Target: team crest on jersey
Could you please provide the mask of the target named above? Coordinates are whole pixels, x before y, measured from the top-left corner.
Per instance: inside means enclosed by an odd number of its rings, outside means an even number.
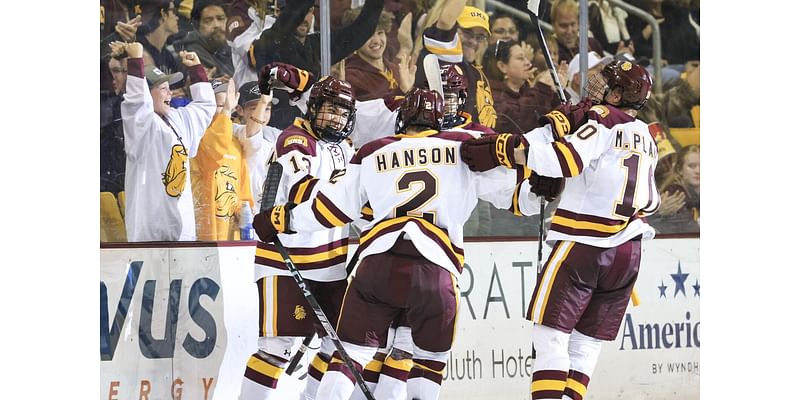
[[[307,138],[304,137],[299,135],[293,135],[288,137],[287,137],[284,142],[283,147],[288,147],[293,144],[297,144],[306,147],[308,146],[308,143]]]
[[[591,106],[590,111],[597,113],[600,117],[604,118],[608,116],[610,112],[608,108],[602,105],[596,105],[592,107]]]
[[[294,311],[294,318],[297,320],[302,320],[306,318],[306,312],[303,306],[301,305],[296,305]]]
[[[171,156],[164,173],[162,173],[162,183],[164,184],[166,193],[171,197],[178,198],[183,192],[186,181],[186,163],[188,159],[188,155],[186,150],[183,145],[175,144],[171,150]]]
[[[628,71],[631,70],[632,66],[631,62],[626,61],[621,65],[621,69],[624,71]]]
[[[234,211],[239,202],[238,192],[237,194],[238,176],[236,171],[231,170],[230,165],[223,165],[214,172],[214,181],[215,187],[214,196],[215,216],[222,218],[230,218],[234,215]]]

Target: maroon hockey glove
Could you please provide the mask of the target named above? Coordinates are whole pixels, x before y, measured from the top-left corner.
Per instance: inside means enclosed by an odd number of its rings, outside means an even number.
[[[313,82],[313,74],[307,71],[298,68],[292,65],[279,62],[274,62],[264,66],[259,74],[259,88],[263,94],[268,94],[272,87],[285,90],[291,93],[296,93],[298,97],[309,88]]]
[[[259,238],[263,242],[273,242],[279,233],[295,233],[288,230],[290,215],[290,210],[296,206],[292,203],[275,206],[268,209],[255,215],[253,221],[253,226]]]
[[[548,123],[551,125],[553,133],[558,136],[553,138],[557,140],[566,135],[572,133],[572,130],[581,126],[586,122],[589,109],[594,105],[588,96],[575,105],[568,103],[560,105],[550,112],[539,118],[539,122],[544,125]]]
[[[539,196],[544,197],[548,202],[552,202],[554,200],[563,192],[565,184],[564,178],[556,178],[538,175],[534,172],[529,178],[529,182],[531,186],[531,192]]]
[[[509,168],[513,168],[514,162],[514,149],[522,144],[523,140],[521,135],[504,134],[488,135],[462,142],[460,150],[461,158],[468,165],[471,170],[480,172],[489,170],[501,165]]]

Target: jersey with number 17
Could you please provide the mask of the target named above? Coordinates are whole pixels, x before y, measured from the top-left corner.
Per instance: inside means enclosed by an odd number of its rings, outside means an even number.
[[[659,206],[660,200],[654,177],[654,173],[658,158],[657,144],[650,134],[647,124],[612,106],[596,105],[589,110],[588,122],[560,140],[545,144],[533,140],[533,136],[550,129],[549,125],[524,134],[529,143],[527,166],[540,175],[554,177],[567,177],[559,205],[553,217],[547,237],[548,244],[561,239],[606,248],[614,247],[639,235],[644,239],[652,238],[655,232],[642,218],[655,212]]]

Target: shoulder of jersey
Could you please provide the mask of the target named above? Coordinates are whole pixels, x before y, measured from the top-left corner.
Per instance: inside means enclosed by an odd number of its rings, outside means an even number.
[[[397,142],[401,140],[401,138],[394,136],[388,136],[373,140],[361,146],[351,160],[350,163],[357,164],[361,164],[361,161],[381,148],[390,144]]]
[[[432,137],[438,138],[446,140],[460,141],[464,141],[481,137],[484,133],[482,131],[474,130],[463,127],[456,127],[449,130],[439,132],[438,134],[432,135]]]
[[[493,135],[498,133],[491,128],[476,122],[471,122],[460,128],[466,131],[475,132],[481,135]]]
[[[283,130],[276,141],[276,151],[279,157],[293,150],[299,151],[300,153],[312,156],[316,156],[316,139],[307,132],[300,128],[295,126],[290,126]]]
[[[589,109],[588,118],[596,121],[607,128],[611,128],[616,125],[631,122],[636,119],[634,118],[615,107],[606,105],[594,105]]]

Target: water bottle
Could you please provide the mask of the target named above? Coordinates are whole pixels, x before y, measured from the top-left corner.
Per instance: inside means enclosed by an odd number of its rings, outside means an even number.
[[[255,240],[255,233],[252,225],[253,219],[253,214],[248,202],[243,202],[240,211],[239,219],[240,235],[240,240]]]

